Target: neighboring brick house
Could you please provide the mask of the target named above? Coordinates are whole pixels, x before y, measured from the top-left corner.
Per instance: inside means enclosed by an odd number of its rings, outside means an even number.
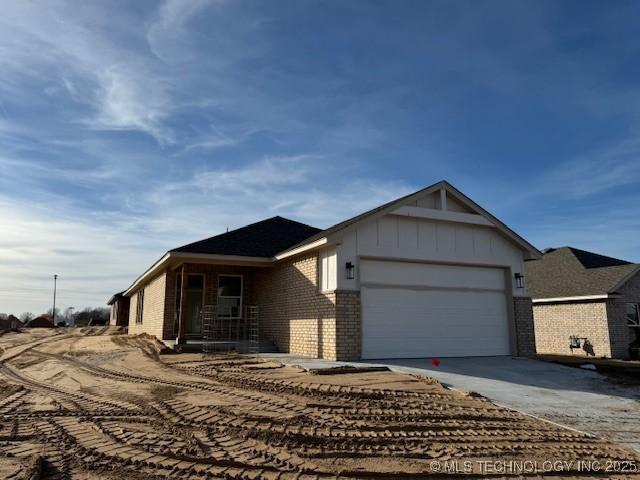
[[[125,291],[123,291],[113,295],[106,304],[110,306],[110,313],[109,324],[115,326],[128,326],[129,322],[129,318],[130,298],[123,295]]]
[[[4,318],[0,318],[0,330],[14,329],[19,328],[23,326],[22,322],[16,317],[11,314]]]
[[[148,332],[172,346],[203,338],[203,327],[212,329],[211,312],[215,312],[215,326],[224,321],[225,328],[243,331],[246,327],[245,306],[257,306],[260,336],[273,342],[281,351],[303,356],[337,359],[452,356],[533,355],[535,351],[531,302],[522,283],[525,259],[540,258],[540,252],[445,180],[323,230],[278,216],[168,251],[122,294],[130,299],[129,334]]]
[[[632,356],[637,357],[640,334],[640,265],[570,247],[546,249],[542,259],[526,262],[529,293],[533,300],[535,339],[538,354],[578,355],[626,359]]]
[[[31,320],[27,322],[24,326],[28,328],[55,328],[54,322],[52,316],[48,314],[44,314]]]

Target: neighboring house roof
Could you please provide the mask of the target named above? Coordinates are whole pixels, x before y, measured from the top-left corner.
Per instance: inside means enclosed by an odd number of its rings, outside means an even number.
[[[545,249],[542,259],[525,262],[528,293],[534,299],[550,299],[582,297],[613,294],[617,289],[640,269],[640,265],[626,261],[570,247],[563,247],[555,249]]]
[[[54,326],[53,322],[53,318],[49,315],[43,315],[33,319],[26,323],[26,326],[34,328],[41,327],[49,328]]]
[[[108,300],[107,305],[111,305],[115,303],[118,299],[122,298],[125,291],[122,291],[115,294]]]
[[[248,225],[244,227],[173,249],[169,252],[226,255],[271,258],[276,254],[316,234],[322,230],[302,223],[277,216],[271,218]]]

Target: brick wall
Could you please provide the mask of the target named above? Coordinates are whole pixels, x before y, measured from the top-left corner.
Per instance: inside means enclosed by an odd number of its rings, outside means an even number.
[[[352,291],[336,291],[336,358],[339,360],[359,360],[361,357],[361,315],[360,292]]]
[[[136,324],[137,298],[139,293],[137,291],[131,298],[130,304],[129,325],[128,333],[131,334],[147,333],[155,336],[160,339],[163,338],[163,333],[165,314],[165,295],[167,279],[167,275],[162,273],[147,284],[144,288],[144,300],[142,324]]]
[[[607,302],[601,301],[599,302],[564,303],[548,304],[537,304],[533,306],[535,329],[535,338],[537,353],[542,354],[578,355],[587,356],[588,352],[582,349],[570,350],[569,345],[569,336],[587,337],[593,349],[593,355],[597,357],[611,357],[611,347],[607,317]]]
[[[628,326],[626,314],[626,303],[640,303],[640,274],[637,274],[627,281],[617,292],[620,296],[617,298],[607,300],[607,309],[609,324],[609,334],[611,341],[611,353],[613,358],[627,359],[629,356],[629,345],[632,340],[632,332]]]
[[[280,350],[298,355],[329,359],[336,359],[341,352],[337,351],[336,338],[336,298],[341,295],[334,292],[326,293],[320,292],[318,286],[318,253],[311,253],[279,264],[267,270],[256,271],[256,299],[260,309],[261,331],[262,336],[273,341]],[[350,313],[349,307],[344,303],[344,318]]]
[[[536,341],[531,298],[527,297],[514,297],[514,315],[516,342],[516,352],[517,356],[532,357],[536,355]]]

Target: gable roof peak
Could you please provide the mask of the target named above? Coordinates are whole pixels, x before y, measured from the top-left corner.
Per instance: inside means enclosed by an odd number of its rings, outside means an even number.
[[[569,246],[564,248],[568,249],[575,258],[580,262],[583,267],[587,269],[612,267],[616,266],[631,265],[632,262],[599,254]]]

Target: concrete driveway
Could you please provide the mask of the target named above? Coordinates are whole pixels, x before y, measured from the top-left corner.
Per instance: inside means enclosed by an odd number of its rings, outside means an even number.
[[[300,365],[304,368],[323,368],[340,365],[385,365],[396,371],[427,375],[435,378],[447,387],[478,392],[498,404],[540,417],[623,444],[640,451],[640,388],[618,386],[607,381],[605,376],[593,371],[554,364],[537,360],[507,357],[444,358],[438,367],[431,366],[430,359],[412,359],[386,360],[379,362],[335,362],[303,358],[286,355],[270,355],[284,363]]]

